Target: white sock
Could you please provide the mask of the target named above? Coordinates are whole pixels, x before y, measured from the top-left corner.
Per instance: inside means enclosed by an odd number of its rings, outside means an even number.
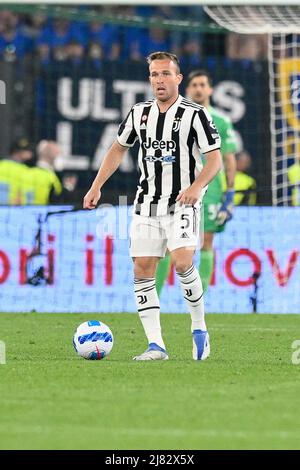
[[[203,291],[201,279],[198,271],[193,264],[185,273],[177,273],[180,281],[184,297],[186,301],[189,311],[191,315],[192,325],[192,331],[197,330],[202,330],[206,331],[206,325],[204,315],[204,310]]]
[[[149,343],[155,343],[162,348],[166,349],[161,333],[160,316],[160,309],[159,300],[156,289],[155,278],[148,278],[146,279],[134,279],[134,288],[136,303],[140,318]]]

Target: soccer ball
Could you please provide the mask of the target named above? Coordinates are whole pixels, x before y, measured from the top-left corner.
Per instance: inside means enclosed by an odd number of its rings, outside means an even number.
[[[113,346],[113,335],[109,327],[102,322],[93,320],[85,322],[79,325],[73,337],[73,345],[79,356],[92,360],[99,360],[109,355]]]

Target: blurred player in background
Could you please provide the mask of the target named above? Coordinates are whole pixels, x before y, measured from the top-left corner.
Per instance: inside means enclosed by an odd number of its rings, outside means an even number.
[[[235,194],[234,197],[234,205],[255,205],[257,200],[256,188],[257,188],[256,180],[248,174],[249,169],[251,166],[251,156],[247,151],[243,150],[236,155],[237,165],[234,183]]]
[[[141,175],[134,206],[134,212],[130,232],[130,253],[134,261],[134,288],[137,307],[149,344],[148,350],[133,359],[141,361],[168,359],[161,331],[159,301],[155,285],[155,275],[158,262],[165,254],[168,249],[179,278],[183,294],[191,315],[192,327],[193,359],[198,360],[205,360],[210,352],[209,339],[204,316],[203,290],[199,274],[193,263],[193,256],[198,243],[199,234],[200,204],[207,185],[221,168],[220,137],[206,109],[182,97],[178,90],[183,77],[180,72],[178,59],[175,55],[164,52],[156,52],[148,57],[151,85],[156,99],[134,105],[120,126],[117,139],[106,155],[91,188],[84,198],[84,208],[94,209],[100,199],[102,186],[118,168],[127,149],[133,146],[136,140],[140,142],[139,165]],[[199,153],[206,154],[206,164],[203,169]]]
[[[219,133],[221,138],[221,150],[225,174],[225,179],[227,188],[225,194],[223,191],[222,176],[219,172],[208,186],[208,189],[203,199],[204,219],[204,237],[201,255],[199,270],[204,292],[207,290],[211,279],[214,267],[214,260],[213,241],[214,233],[218,233],[224,231],[226,222],[232,218],[232,214],[234,195],[234,180],[236,169],[236,164],[235,153],[237,149],[237,145],[232,125],[229,119],[214,109],[210,104],[210,98],[213,92],[212,79],[206,70],[196,70],[189,74],[187,82],[186,94],[193,102],[203,106],[208,110]],[[170,269],[170,256],[160,261],[157,271],[156,281],[159,296]]]

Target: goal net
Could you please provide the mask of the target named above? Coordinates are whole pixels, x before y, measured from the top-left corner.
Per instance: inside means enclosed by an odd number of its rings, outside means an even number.
[[[270,123],[267,114],[262,124],[265,129],[270,128],[271,136],[272,190],[272,199],[273,205],[299,205],[300,201],[299,183],[294,176],[296,166],[300,161],[300,5],[252,5],[248,6],[236,5],[225,5],[221,6],[205,6],[206,13],[217,23],[233,32],[241,34],[268,34],[268,57],[269,79],[270,109]]]

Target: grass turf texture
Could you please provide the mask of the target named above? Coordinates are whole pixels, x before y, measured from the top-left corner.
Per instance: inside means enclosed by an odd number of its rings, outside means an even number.
[[[145,338],[137,314],[97,314],[93,315],[63,314],[0,314],[0,339],[6,342],[7,363],[0,366],[0,449],[263,449],[300,448],[300,426],[299,394],[300,366],[291,364],[292,342],[300,338],[299,317],[295,315],[207,315],[207,321],[211,337],[212,353],[210,359],[202,363],[191,360],[190,320],[188,315],[162,315],[162,326],[170,357],[170,361],[138,363],[131,360],[132,356],[146,349]],[[72,345],[72,334],[80,323],[90,319],[99,319],[108,324],[114,333],[115,343],[110,357],[100,361],[87,361],[77,356]]]

